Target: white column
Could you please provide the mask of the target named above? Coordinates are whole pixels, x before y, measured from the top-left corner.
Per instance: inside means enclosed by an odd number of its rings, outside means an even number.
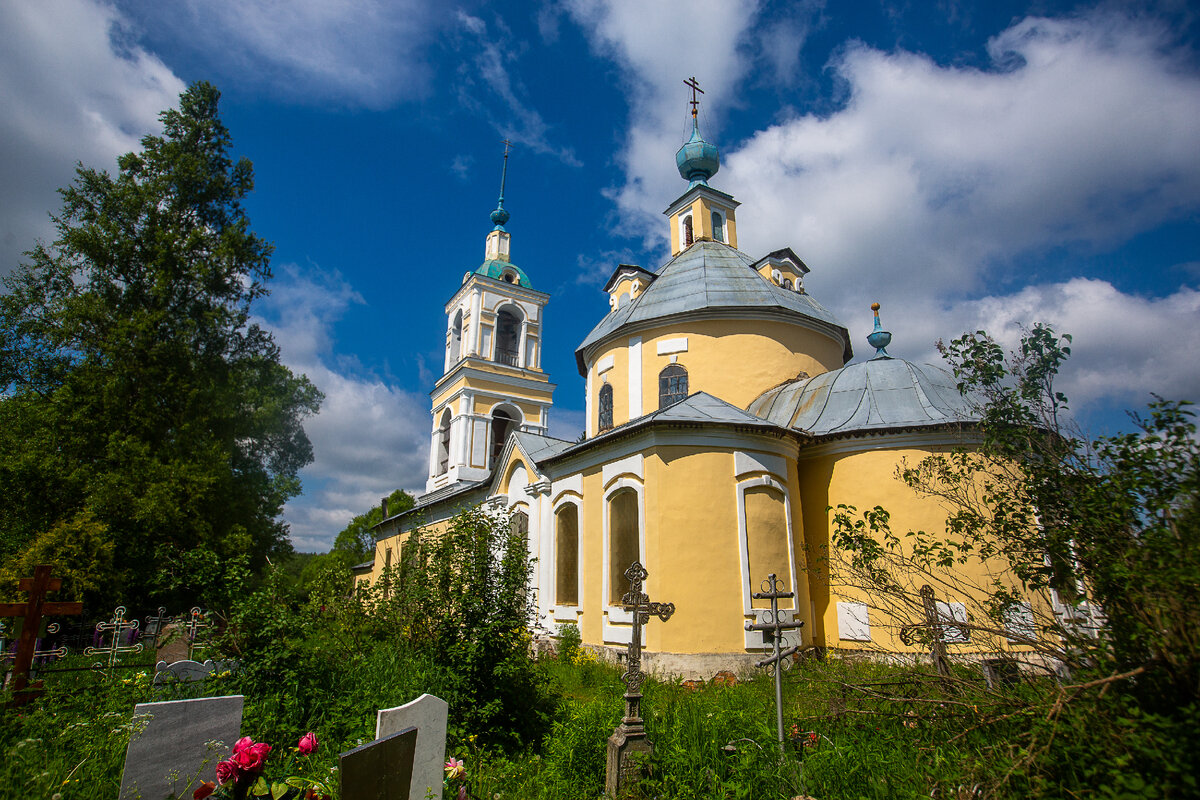
[[[471,296],[471,327],[469,340],[470,354],[474,355],[478,355],[480,350],[481,324],[481,294],[478,290],[474,290]]]
[[[530,366],[531,360],[527,352],[528,326],[528,320],[523,318],[521,324],[519,351],[518,366],[523,367]]]
[[[594,436],[596,432],[593,423],[593,370],[591,366],[588,366],[585,385],[586,396],[585,399],[585,432],[588,437]]]
[[[629,371],[628,381],[629,389],[629,419],[631,420],[643,414],[642,389],[642,337],[631,337],[628,345]]]

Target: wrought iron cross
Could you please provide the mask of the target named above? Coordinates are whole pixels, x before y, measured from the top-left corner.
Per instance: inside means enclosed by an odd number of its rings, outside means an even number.
[[[89,646],[84,649],[84,655],[107,655],[107,667],[102,660],[92,664],[92,668],[101,671],[110,670],[114,667],[119,656],[126,653],[140,653],[143,649],[143,644],[139,642],[133,645],[121,647],[120,643],[121,637],[125,632],[138,630],[140,624],[138,619],[129,620],[125,618],[126,608],[119,605],[114,611],[112,620],[107,622],[101,622],[96,625],[96,631],[100,633],[102,646],[98,647]],[[104,632],[111,632],[111,637],[107,646],[103,646]]]
[[[161,638],[164,628],[172,622],[173,618],[166,614],[166,609],[163,607],[159,607],[155,615],[147,617],[145,628],[143,630],[144,635],[149,636],[151,640],[150,647],[157,650],[158,640]]]
[[[626,721],[636,720],[640,722],[640,688],[646,676],[640,669],[641,655],[641,638],[642,626],[648,623],[652,615],[656,616],[665,622],[673,615],[675,608],[673,603],[651,602],[643,590],[644,580],[649,574],[639,561],[635,561],[623,574],[630,582],[630,591],[622,597],[622,607],[632,613],[632,635],[627,651],[627,668],[621,679],[626,683]]]
[[[194,607],[190,610],[188,619],[185,624],[188,640],[188,658],[193,659],[194,650],[197,646],[197,635],[200,629],[209,628],[212,626],[208,619],[208,615],[198,607]]]
[[[702,94],[705,92],[701,89],[700,89],[696,78],[694,76],[683,82],[692,89],[692,100],[689,101],[692,107],[691,113],[694,119],[697,117],[697,110],[698,102],[697,93]]]
[[[782,710],[782,673],[791,663],[788,659],[800,649],[798,645],[782,649],[786,632],[803,627],[803,621],[783,621],[780,617],[778,600],[795,598],[794,592],[784,590],[783,582],[778,579],[775,573],[771,573],[761,584],[763,591],[753,593],[754,599],[769,599],[771,604],[770,611],[763,611],[764,622],[745,624],[745,630],[762,632],[765,642],[773,644],[774,654],[755,663],[757,668],[770,667],[774,674],[776,702],[777,732],[780,748],[784,747],[784,734]]]
[[[51,577],[52,566],[40,565],[35,567],[33,578],[19,579],[18,589],[27,593],[27,603],[0,603],[0,616],[24,618],[13,668],[13,705],[22,705],[30,701],[41,688],[41,680],[30,686],[28,677],[34,657],[59,653],[59,651],[36,651],[36,644],[42,618],[49,615],[78,615],[82,613],[82,602],[57,602],[45,600],[46,594],[61,589],[62,579]],[[57,631],[57,625],[52,625],[46,630],[52,633]]]
[[[900,631],[900,638],[905,644],[914,645],[919,639],[918,633],[928,629],[931,642],[931,658],[939,674],[944,677],[951,675],[945,642],[945,626],[941,614],[938,612],[934,590],[930,585],[926,584],[919,589],[925,621],[923,624],[903,626]]]

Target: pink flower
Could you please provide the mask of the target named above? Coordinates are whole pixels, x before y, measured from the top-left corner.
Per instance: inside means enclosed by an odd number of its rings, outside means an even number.
[[[216,775],[219,785],[225,785],[235,781],[240,776],[241,770],[237,764],[232,759],[220,762],[216,765]]]
[[[309,731],[299,740],[298,747],[299,754],[304,755],[309,755],[317,751],[319,744],[314,732]]]
[[[235,746],[231,760],[237,767],[246,772],[261,772],[265,765],[265,761],[272,748],[268,743],[255,743],[248,737],[244,737]]]
[[[446,762],[445,769],[447,779],[460,779],[465,777],[465,762],[452,757]]]

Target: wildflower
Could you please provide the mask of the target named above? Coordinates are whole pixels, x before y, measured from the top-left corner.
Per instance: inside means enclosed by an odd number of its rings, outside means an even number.
[[[445,769],[447,779],[460,779],[465,777],[465,761],[456,759],[452,757],[446,762]]]
[[[317,751],[319,745],[317,738],[314,733],[310,731],[303,736],[299,741],[298,746],[298,752],[302,755],[309,755]]]

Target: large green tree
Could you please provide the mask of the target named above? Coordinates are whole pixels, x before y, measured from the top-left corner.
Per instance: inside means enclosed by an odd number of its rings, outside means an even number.
[[[231,136],[218,115],[219,91],[199,82],[181,94],[179,108],[162,113],[163,135],[143,137],[141,151],[121,156],[117,176],[80,165],[73,185],[61,191],[64,206],[54,219],[58,238],[26,253],[28,261],[3,280],[6,291],[0,301],[0,556],[11,574],[33,556],[54,559],[65,522],[99,532],[113,544],[112,561],[60,565],[66,570],[103,572],[80,578],[93,601],[139,603],[167,587],[187,593],[187,580],[161,581],[160,571],[184,553],[208,553],[218,563],[262,564],[270,554],[288,552],[287,526],[278,519],[284,503],[299,492],[298,471],[313,458],[301,421],[318,409],[321,395],[308,380],[283,366],[271,335],[250,321],[251,303],[267,294],[272,246],[252,232],[242,201],[254,187],[251,162],[230,158]]]

